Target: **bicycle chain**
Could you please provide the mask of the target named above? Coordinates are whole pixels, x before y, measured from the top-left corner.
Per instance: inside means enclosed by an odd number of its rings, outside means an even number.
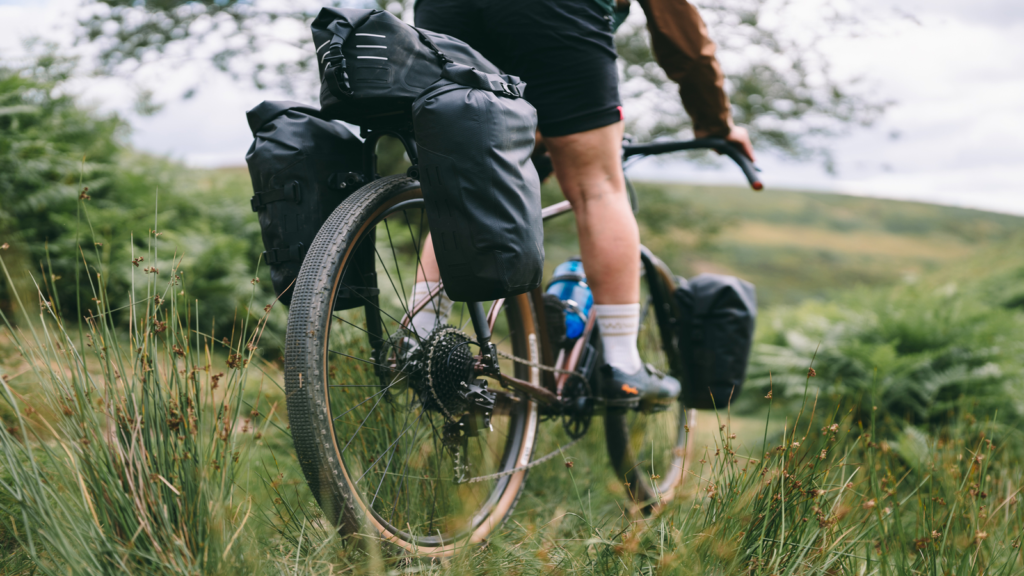
[[[516,356],[512,354],[504,352],[495,348],[495,352],[501,357],[526,366],[557,374],[565,374],[577,376],[589,386],[589,382],[585,375],[578,371],[561,369],[545,365],[522,358]],[[456,334],[467,338],[472,341],[475,339],[467,333],[454,327],[448,327],[443,330],[441,334]],[[432,382],[429,381],[429,370],[428,372],[428,383],[431,387],[431,391],[433,392]]]
[[[499,479],[508,476],[530,469],[548,461],[564,451],[572,447],[581,440],[582,436],[560,447],[544,456],[527,464],[518,466],[512,469],[492,474],[470,478],[466,480],[458,478],[456,484],[467,484]],[[520,364],[557,374],[566,374],[576,376],[583,380],[589,388],[589,381],[583,374],[577,371],[566,370],[548,366],[522,358],[496,349],[495,352],[502,357]],[[464,332],[453,327],[444,330],[443,334],[453,333],[464,336],[472,340],[471,336]],[[431,379],[428,367],[428,386],[437,399]],[[457,468],[464,471],[467,466],[457,464]],[[433,351],[432,349],[428,365],[432,361]],[[445,415],[451,418],[445,409]]]
[[[567,370],[546,366],[542,364],[518,357],[511,354],[496,350],[497,354],[505,358],[524,365],[557,374],[565,374],[577,376],[586,383],[589,389],[589,380],[580,372],[572,370]]]
[[[473,483],[496,479],[512,475],[521,471],[527,470],[548,461],[564,451],[570,448],[580,441],[582,436],[560,447],[548,454],[527,464],[505,471],[483,476],[474,477],[459,483]]]

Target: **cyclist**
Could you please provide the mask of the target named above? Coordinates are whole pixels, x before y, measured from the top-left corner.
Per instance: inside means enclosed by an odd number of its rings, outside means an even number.
[[[602,369],[606,397],[615,405],[659,408],[671,404],[680,392],[680,382],[642,364],[637,345],[640,312],[638,270],[640,266],[639,233],[629,202],[620,160],[623,125],[613,33],[628,11],[628,0],[416,0],[415,26],[450,35],[467,42],[505,72],[519,76],[527,83],[526,99],[537,108],[541,141],[550,154],[557,179],[575,213],[582,259],[594,300],[593,312],[600,332],[606,364]],[[721,70],[715,57],[715,47],[697,10],[685,0],[638,0],[647,16],[655,57],[671,79],[678,83],[683,105],[692,120],[696,137],[716,136],[737,143],[753,161],[753,149],[746,129],[733,125]],[[412,326],[422,337],[438,322],[445,324],[452,302],[442,293],[412,319]],[[428,244],[412,298],[415,304],[426,300],[440,278],[433,252]]]

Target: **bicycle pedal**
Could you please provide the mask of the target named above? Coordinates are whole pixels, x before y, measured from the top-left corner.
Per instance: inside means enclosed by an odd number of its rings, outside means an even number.
[[[602,400],[605,406],[609,408],[636,409],[640,406],[640,401],[639,397],[635,397],[631,398],[626,398],[604,399]]]

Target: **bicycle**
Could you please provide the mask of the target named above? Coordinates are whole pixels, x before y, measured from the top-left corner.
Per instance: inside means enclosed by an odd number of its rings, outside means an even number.
[[[459,304],[458,320],[420,339],[408,328],[409,318],[432,301],[440,288],[415,308],[409,299],[428,225],[416,171],[416,144],[408,132],[365,130],[364,185],[341,204],[322,227],[305,258],[294,288],[287,328],[285,362],[287,401],[293,441],[306,479],[327,518],[344,534],[363,527],[406,552],[429,556],[448,556],[465,544],[480,543],[512,513],[531,468],[559,454],[585,435],[593,418],[603,415],[609,457],[637,506],[648,508],[671,499],[685,476],[691,453],[695,411],[679,404],[661,413],[605,408],[595,376],[601,349],[592,313],[583,334],[570,346],[555,349],[548,329],[541,288],[502,300]],[[644,360],[665,372],[681,374],[672,325],[672,293],[676,280],[666,265],[642,246],[640,350]],[[755,190],[762,188],[751,161],[722,139],[697,140],[623,145],[623,161],[680,150],[713,149],[736,161]],[[377,176],[375,144],[384,134],[399,138],[413,164],[406,175]],[[570,443],[542,457],[534,455],[540,419],[560,419]],[[566,200],[542,209],[545,222],[573,210]],[[631,200],[636,210],[637,196],[629,185]],[[346,309],[353,300],[363,305]]]

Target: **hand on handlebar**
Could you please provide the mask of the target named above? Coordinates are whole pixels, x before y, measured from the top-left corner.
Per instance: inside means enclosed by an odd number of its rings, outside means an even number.
[[[741,150],[752,162],[756,160],[751,140],[747,129],[741,126],[731,126],[729,134],[724,137],[725,141],[738,145]],[[694,135],[698,138],[704,138],[708,136],[707,131],[696,130]]]

